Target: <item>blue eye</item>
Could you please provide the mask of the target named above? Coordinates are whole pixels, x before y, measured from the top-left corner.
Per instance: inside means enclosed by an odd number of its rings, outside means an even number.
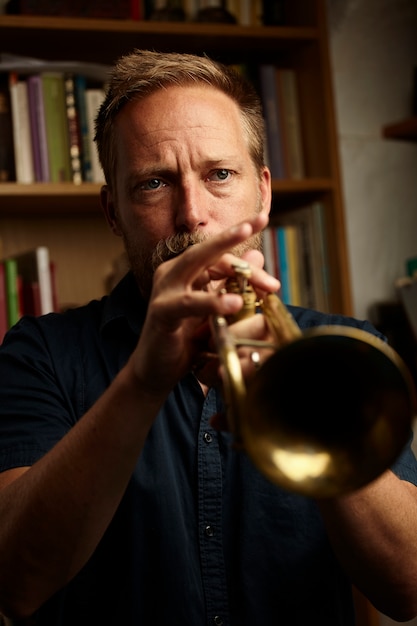
[[[147,181],[142,184],[142,188],[146,189],[152,189],[150,190],[158,189],[161,185],[162,184],[160,180],[160,179],[155,178]]]
[[[212,172],[209,176],[209,180],[216,181],[226,181],[231,177],[232,173],[229,169],[217,169]]]

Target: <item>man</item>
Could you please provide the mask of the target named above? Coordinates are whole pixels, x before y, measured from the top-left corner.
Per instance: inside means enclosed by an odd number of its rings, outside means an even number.
[[[7,616],[31,619],[39,625],[252,625],[354,624],[349,589],[353,580],[383,612],[405,620],[417,613],[416,464],[408,449],[394,467],[362,490],[320,503],[282,490],[258,473],[245,455],[234,448],[231,434],[213,429],[210,418],[223,410],[221,393],[209,384],[217,374],[210,365],[196,370],[202,356],[211,346],[206,322],[211,316],[236,313],[242,305],[241,297],[217,289],[242,258],[251,265],[253,286],[259,294],[276,291],[280,284],[263,271],[258,235],[267,223],[271,197],[269,170],[263,164],[261,108],[254,92],[237,77],[205,58],[137,51],[118,62],[97,122],[97,144],[107,183],[101,193],[102,206],[114,234],[123,237],[132,270],[109,297],[63,314],[23,320],[10,332],[0,352],[0,610]],[[255,316],[231,327],[231,332],[262,339],[270,337],[262,316]],[[368,324],[294,309],[299,324],[344,323],[372,330]],[[241,356],[245,377],[254,373],[248,352]]]

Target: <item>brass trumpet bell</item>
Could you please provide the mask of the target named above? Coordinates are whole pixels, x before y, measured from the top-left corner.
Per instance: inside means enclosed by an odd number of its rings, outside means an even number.
[[[244,448],[255,464],[270,480],[289,490],[313,497],[331,497],[357,489],[375,479],[395,461],[410,437],[413,413],[413,391],[410,376],[401,359],[384,343],[369,333],[355,328],[334,326],[307,331],[303,336],[277,350],[261,367],[248,386],[239,424],[239,433]]]
[[[302,495],[319,498],[337,496],[359,488],[373,480],[392,465],[410,438],[416,405],[415,391],[410,373],[399,355],[381,339],[361,329],[347,326],[331,326],[315,327],[302,333],[289,312],[276,295],[270,293],[260,306],[275,338],[274,352],[261,366],[246,387],[237,350],[238,346],[268,347],[272,345],[249,340],[235,340],[229,331],[226,319],[218,316],[212,321],[212,328],[224,374],[224,393],[229,421],[236,440],[264,475],[279,486]],[[236,268],[243,297],[251,293],[247,265]],[[254,313],[246,310],[244,317]],[[253,302],[253,293],[247,300]]]

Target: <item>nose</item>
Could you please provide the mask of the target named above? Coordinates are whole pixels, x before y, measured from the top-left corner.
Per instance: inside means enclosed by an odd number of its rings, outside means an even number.
[[[189,182],[181,186],[178,192],[176,214],[176,228],[181,231],[192,232],[199,228],[203,227],[207,224],[209,211],[208,212],[207,199],[204,190],[200,189],[198,183],[191,183]]]

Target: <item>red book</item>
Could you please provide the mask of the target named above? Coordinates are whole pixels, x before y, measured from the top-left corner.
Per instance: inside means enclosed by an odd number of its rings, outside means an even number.
[[[5,271],[4,264],[0,262],[0,342],[2,342],[5,334],[8,329],[8,324],[7,301],[6,292]]]

